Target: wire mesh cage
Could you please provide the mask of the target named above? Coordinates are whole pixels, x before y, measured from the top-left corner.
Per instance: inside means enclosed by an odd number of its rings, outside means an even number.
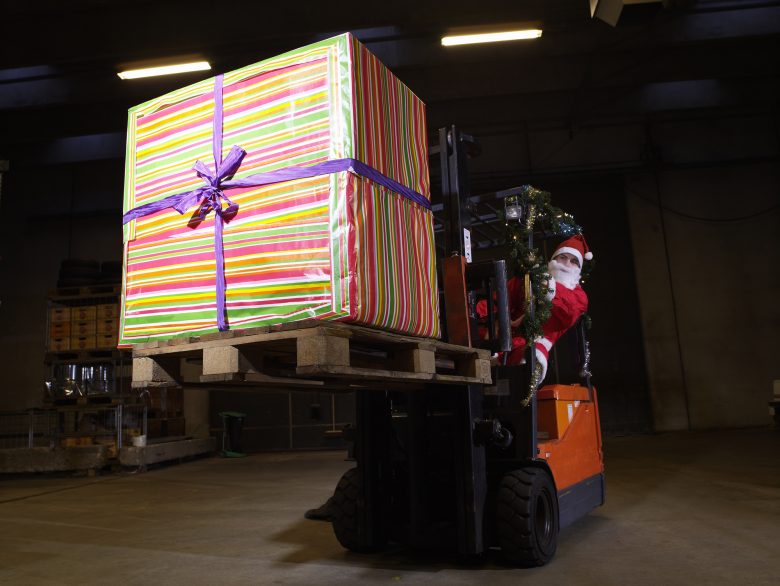
[[[0,413],[0,449],[11,449],[54,446],[58,441],[58,419],[56,411],[52,409],[31,409],[26,411]]]

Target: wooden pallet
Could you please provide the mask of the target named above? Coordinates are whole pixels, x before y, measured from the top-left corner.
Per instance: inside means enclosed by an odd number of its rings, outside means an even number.
[[[106,347],[102,348],[79,349],[47,351],[44,358],[44,363],[59,362],[77,362],[114,360],[123,357],[129,360],[130,354],[130,350],[125,348]]]
[[[433,339],[405,336],[354,325],[334,322],[306,321],[294,324],[217,333],[194,338],[187,338],[136,345],[133,350],[133,388],[179,384],[180,379],[179,367],[182,357],[201,359],[203,367],[200,381],[204,383],[235,383],[262,386],[319,388],[330,387],[335,380],[347,387],[365,386],[376,380],[394,384],[427,383],[452,384],[491,383],[489,351],[447,344]]]
[[[56,301],[74,301],[82,298],[105,297],[118,297],[121,292],[121,283],[108,283],[104,284],[98,284],[86,286],[66,287],[54,289],[49,292],[49,299]]]

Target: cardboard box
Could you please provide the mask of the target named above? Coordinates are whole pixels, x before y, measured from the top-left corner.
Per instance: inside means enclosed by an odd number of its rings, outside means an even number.
[[[71,307],[51,307],[50,312],[50,322],[53,323],[69,322],[71,318]]]
[[[96,338],[94,334],[93,335],[81,336],[71,336],[70,341],[71,350],[84,349],[94,349],[96,346]]]
[[[224,301],[230,330],[313,319],[335,319],[421,336],[439,336],[438,301],[432,214],[430,210],[427,141],[424,104],[353,37],[346,33],[223,75],[224,79],[209,79],[151,100],[129,111],[124,213],[165,199],[168,207],[177,195],[205,184],[191,169],[197,160],[212,170],[215,104],[222,102],[222,158],[228,157],[234,144],[247,151],[232,180],[248,180],[257,173],[291,173],[296,176],[262,186],[235,188],[223,185],[225,195],[238,206],[238,212],[223,225],[226,293],[217,295],[215,214],[190,222],[198,207],[197,198],[186,204],[183,216],[170,207],[131,219],[124,227],[124,283],[120,345],[216,332],[218,307]]]
[[[78,306],[70,308],[71,312],[71,322],[87,321],[92,320],[93,322],[96,318],[96,305],[89,305],[87,306]]]
[[[50,339],[69,337],[71,334],[71,323],[68,321],[63,321],[61,322],[51,322],[49,325],[49,335]]]
[[[99,320],[113,318],[117,321],[120,314],[120,307],[118,303],[113,303],[109,304],[100,304],[96,306],[96,318]]]
[[[48,351],[63,351],[70,350],[70,337],[61,337],[59,338],[52,338],[49,340]]]
[[[118,336],[117,331],[113,333],[100,333],[96,335],[96,347],[101,348],[116,348],[118,343]]]
[[[71,321],[71,336],[81,336],[94,335],[96,332],[96,322],[93,320],[81,320],[77,321]]]
[[[96,334],[117,334],[119,325],[118,317],[104,319],[99,318],[96,322]]]

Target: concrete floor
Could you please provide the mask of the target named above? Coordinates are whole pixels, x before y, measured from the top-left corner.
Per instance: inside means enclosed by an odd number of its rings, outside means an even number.
[[[561,533],[557,557],[546,567],[530,570],[507,567],[492,552],[484,565],[466,567],[450,556],[422,554],[396,549],[377,555],[357,555],[341,550],[328,523],[304,520],[303,510],[325,502],[341,473],[350,466],[342,453],[263,454],[241,459],[210,458],[136,474],[66,477],[0,478],[0,583],[17,584],[369,584],[545,584],[550,585],[705,584],[774,585],[780,582],[780,433],[769,428],[718,432],[682,433],[608,439],[605,443],[607,467],[607,504]]]

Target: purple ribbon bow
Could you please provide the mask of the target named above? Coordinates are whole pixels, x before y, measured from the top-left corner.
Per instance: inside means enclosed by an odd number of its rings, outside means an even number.
[[[202,222],[211,211],[215,211],[215,239],[217,323],[219,331],[227,331],[224,262],[223,224],[230,221],[237,214],[239,207],[224,194],[225,189],[255,187],[296,179],[306,178],[343,171],[349,171],[367,178],[411,200],[429,210],[432,206],[426,198],[414,190],[388,177],[358,160],[349,158],[332,160],[306,167],[291,166],[270,172],[254,174],[241,179],[233,179],[247,153],[243,148],[234,145],[225,159],[221,161],[223,106],[222,91],[223,75],[215,77],[214,95],[215,99],[215,108],[213,124],[213,151],[216,171],[212,172],[201,160],[196,161],[193,169],[207,184],[193,190],[172,195],[160,200],[133,208],[123,215],[123,224],[138,218],[171,208],[182,214],[196,205],[201,204],[196,215]],[[223,201],[228,205],[223,209]]]

